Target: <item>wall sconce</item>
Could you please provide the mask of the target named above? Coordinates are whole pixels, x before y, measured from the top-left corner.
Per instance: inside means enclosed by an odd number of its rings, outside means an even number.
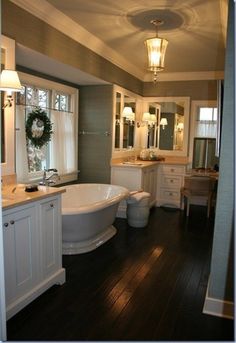
[[[145,40],[145,44],[147,48],[148,56],[148,68],[149,70],[154,72],[154,82],[158,81],[157,80],[157,73],[158,71],[162,71],[164,68],[164,62],[166,50],[168,43],[166,39],[158,37],[157,27],[162,24],[164,24],[162,20],[155,19],[150,22],[150,23],[154,25],[156,30],[156,37],[150,38]]]
[[[164,130],[166,125],[168,125],[168,123],[167,118],[162,118],[161,117],[160,126],[162,126],[163,131]]]
[[[3,108],[12,106],[13,99],[12,92],[17,92],[21,91],[22,87],[17,72],[13,70],[11,70],[3,69],[0,76],[0,89],[1,91],[5,91],[7,92],[6,101],[3,107]]]
[[[146,126],[150,127],[154,127],[157,122],[157,119],[155,114],[151,114],[148,112],[144,112],[143,114],[141,123],[139,122],[137,122],[137,127],[148,125]]]
[[[178,132],[182,132],[184,128],[184,124],[181,122],[177,124],[177,130]]]
[[[132,108],[127,106],[125,107],[124,108],[122,113],[122,117],[131,122],[134,121],[135,121],[135,114],[132,109]]]
[[[155,114],[150,114],[150,121],[153,126],[157,123],[157,119]]]
[[[151,114],[148,112],[144,112],[142,118],[142,122],[143,122],[146,123],[144,122],[149,123],[151,119]]]

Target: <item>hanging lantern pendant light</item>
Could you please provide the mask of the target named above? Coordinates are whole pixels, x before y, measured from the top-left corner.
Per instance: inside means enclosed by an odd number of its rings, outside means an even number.
[[[157,29],[159,25],[163,24],[163,21],[156,19],[151,21],[151,25],[152,24],[155,26],[156,30],[156,37],[147,39],[145,40],[145,44],[147,48],[148,56],[148,68],[149,70],[154,72],[154,82],[158,81],[157,80],[157,72],[162,71],[164,68],[164,64],[166,48],[167,48],[168,42],[167,40],[163,38],[159,38],[158,35]]]

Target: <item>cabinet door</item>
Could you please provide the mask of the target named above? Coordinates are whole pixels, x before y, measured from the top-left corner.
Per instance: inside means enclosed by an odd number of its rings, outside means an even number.
[[[61,260],[62,256],[61,251],[61,225],[59,199],[55,198],[49,200],[41,202],[39,206],[40,206],[40,216],[39,220],[40,224],[40,231],[42,236],[41,241],[42,265],[42,273],[44,278],[56,272],[61,265]]]
[[[143,170],[143,180],[142,184],[143,190],[150,193],[151,195],[150,202],[151,206],[155,204],[156,196],[156,177],[157,179],[156,172],[156,168],[148,168]]]
[[[6,305],[9,306],[11,302],[23,295],[35,285],[37,281],[39,266],[39,253],[38,244],[39,240],[37,226],[35,206],[27,208],[23,207],[17,211],[8,211],[7,214],[3,215],[3,226],[4,248],[5,277],[6,295]]]
[[[111,173],[111,183],[117,185],[119,185],[127,188],[128,190],[133,191],[139,190],[142,186],[142,175],[141,168],[125,167],[120,167],[122,168],[117,167],[113,167]]]

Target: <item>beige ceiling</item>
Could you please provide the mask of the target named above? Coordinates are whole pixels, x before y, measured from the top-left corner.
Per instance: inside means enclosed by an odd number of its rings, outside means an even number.
[[[166,54],[165,69],[163,73],[174,73],[220,71],[224,69],[225,40],[227,9],[227,1],[223,0],[121,0],[117,1],[111,0],[46,0],[52,5],[105,44],[123,58],[123,60],[127,61],[127,65],[132,64],[143,72],[143,78],[147,78],[150,73],[147,73],[147,58],[144,40],[155,35],[154,27],[150,24],[150,20],[156,18],[164,20],[164,24],[159,28],[158,33],[160,37],[166,38],[169,42]]]

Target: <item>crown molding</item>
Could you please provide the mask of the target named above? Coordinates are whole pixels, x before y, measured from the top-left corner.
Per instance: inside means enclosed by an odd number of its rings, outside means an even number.
[[[157,82],[162,81],[182,81],[211,80],[223,80],[224,78],[224,71],[205,71],[207,72],[201,71],[203,72],[182,72],[168,73],[162,72],[158,74]],[[144,82],[153,82],[153,74],[149,73],[147,74],[146,74],[144,78]]]
[[[9,0],[13,3],[18,6],[45,22],[56,29],[94,52],[112,63],[118,67],[122,69],[136,77],[142,81],[144,77],[144,73],[138,68],[133,64],[132,64],[115,51],[106,45],[104,42],[93,35],[54,7],[45,0]]]

